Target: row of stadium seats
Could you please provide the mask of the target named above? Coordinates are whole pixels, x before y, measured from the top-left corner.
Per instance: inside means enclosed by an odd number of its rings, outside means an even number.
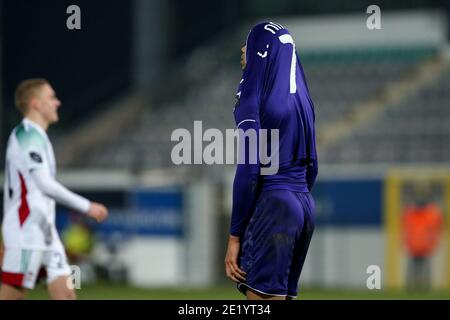
[[[450,136],[450,107],[448,103],[450,99],[450,70],[446,70],[440,78],[409,97],[404,102],[392,107],[368,125],[355,131],[351,136],[326,150],[322,154],[321,161],[325,163],[359,163],[368,164],[381,162],[388,163],[409,164],[416,163],[450,163],[450,150],[449,146]]]
[[[397,62],[384,62],[367,64],[353,63],[350,62],[344,65],[305,66],[305,70],[308,78],[310,91],[316,106],[316,110],[318,122],[318,129],[340,119],[349,115],[358,104],[380,93],[383,88],[407,75],[414,68],[415,63],[407,62],[395,63]]]
[[[178,128],[185,128],[192,132],[194,120],[203,120],[203,129],[216,128],[223,130],[234,127],[233,110],[236,90],[241,74],[237,58],[231,51],[225,52],[206,47],[196,51],[178,71],[180,79],[191,79],[187,82],[169,84],[175,88],[182,87],[185,93],[176,97],[178,90],[175,89],[169,103],[163,99],[161,104],[145,109],[136,122],[125,134],[107,144],[100,145],[95,152],[83,155],[73,161],[72,166],[148,169],[173,166],[170,157],[172,147],[177,143],[170,140],[172,132]],[[390,109],[379,119],[351,137],[328,148],[320,157],[323,163],[362,162],[433,161],[434,157],[450,160],[450,155],[439,149],[442,145],[438,141],[444,141],[450,134],[446,121],[450,119],[450,111],[443,106],[442,101],[449,98],[447,89],[450,84],[450,75],[426,90],[417,93],[407,104]],[[353,52],[321,55],[305,55],[303,62],[309,86],[316,108],[317,131],[327,130],[327,126],[352,114],[359,104],[375,97],[387,86],[409,76],[423,60],[433,53],[402,50],[387,49],[370,53]],[[421,158],[415,157],[415,150],[422,150]],[[220,61],[207,67],[205,61]],[[404,152],[398,152],[400,146],[404,149]]]

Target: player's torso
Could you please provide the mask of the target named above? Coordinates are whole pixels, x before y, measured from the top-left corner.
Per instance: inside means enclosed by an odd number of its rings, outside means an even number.
[[[55,160],[51,144],[46,134],[29,124],[23,122],[15,128],[9,137],[6,156],[4,195],[4,214],[2,227],[5,247],[46,248],[55,240],[55,201],[42,193],[32,177],[30,164],[34,163],[41,166],[39,170],[47,170],[53,177],[56,173]],[[39,145],[33,146],[34,140]]]
[[[281,73],[274,78],[274,82],[271,86],[270,94],[264,97],[261,102],[260,113],[259,115],[261,128],[269,131],[274,129],[278,131],[278,149],[279,163],[281,168],[288,166],[295,160],[299,158],[298,156],[300,144],[304,143],[304,136],[307,135],[304,119],[306,118],[305,112],[313,112],[312,106],[307,100],[308,93],[304,91],[305,84],[297,78],[297,90],[294,94],[289,92],[289,81],[286,81],[285,73]],[[304,102],[301,95],[305,96],[306,100]]]
[[[266,139],[259,142],[266,144],[267,156],[273,159],[276,157],[278,166],[276,173],[263,176],[263,188],[289,188],[294,191],[301,192],[307,192],[306,176],[306,163],[315,157],[314,108],[310,97],[301,63],[296,54],[296,47],[293,38],[285,28],[278,24],[270,22],[260,24],[252,30],[247,39],[246,48],[246,63],[236,97],[238,100],[234,110],[235,121],[238,127],[240,123],[254,119],[259,123],[260,128],[267,131]]]

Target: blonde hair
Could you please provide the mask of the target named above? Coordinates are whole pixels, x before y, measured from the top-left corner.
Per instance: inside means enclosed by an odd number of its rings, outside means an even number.
[[[17,87],[15,93],[15,103],[18,110],[24,115],[28,110],[29,103],[31,98],[37,94],[39,90],[45,85],[49,84],[48,80],[41,78],[36,78],[32,79],[28,79],[21,82]]]

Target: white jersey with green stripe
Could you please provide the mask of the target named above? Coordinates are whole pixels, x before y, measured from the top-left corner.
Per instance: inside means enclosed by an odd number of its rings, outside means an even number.
[[[35,123],[25,118],[12,132],[8,141],[6,156],[4,195],[4,214],[2,226],[3,239],[6,248],[17,247],[31,249],[51,249],[55,246],[60,246],[60,240],[55,225],[55,200],[45,194],[38,185],[33,177],[33,171],[39,171],[55,179],[56,169],[53,147],[45,131]]]

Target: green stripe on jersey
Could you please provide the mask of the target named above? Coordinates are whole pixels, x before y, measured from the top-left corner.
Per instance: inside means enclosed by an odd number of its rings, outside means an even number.
[[[21,252],[21,270],[20,272],[24,274],[27,273],[29,266],[31,256],[32,252],[31,250],[22,249]]]
[[[31,148],[36,151],[40,150],[45,151],[46,147],[46,140],[39,131],[32,127],[28,127],[28,131],[23,124],[16,127],[15,133],[18,141],[22,148],[27,149]]]

